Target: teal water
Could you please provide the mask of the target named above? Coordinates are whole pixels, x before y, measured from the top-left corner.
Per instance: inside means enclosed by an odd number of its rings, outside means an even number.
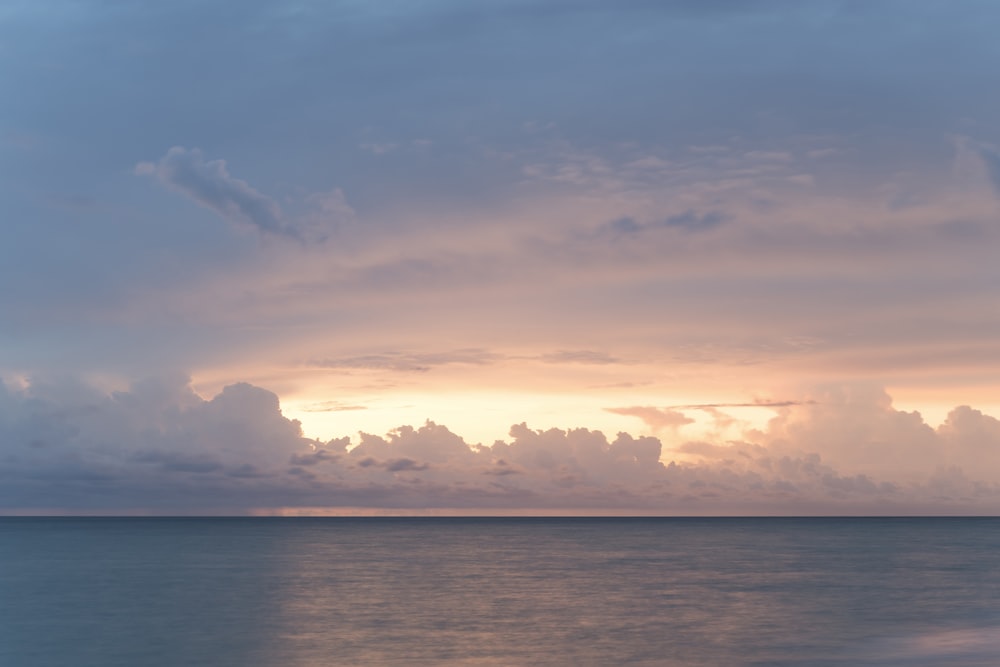
[[[0,667],[94,667],[418,665],[789,665],[1000,665],[1000,519],[424,519],[240,519],[0,518]]]

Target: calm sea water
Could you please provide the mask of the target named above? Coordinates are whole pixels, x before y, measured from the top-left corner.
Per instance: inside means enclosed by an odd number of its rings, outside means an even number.
[[[4,667],[98,667],[414,665],[720,665],[1000,665],[1000,519],[52,519],[0,519],[0,664]]]

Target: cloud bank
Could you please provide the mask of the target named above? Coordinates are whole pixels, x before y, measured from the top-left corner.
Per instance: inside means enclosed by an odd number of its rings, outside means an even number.
[[[956,407],[938,429],[930,428],[917,413],[897,411],[886,394],[874,388],[838,387],[819,392],[812,401],[782,406],[765,429],[746,429],[743,439],[720,441],[691,440],[668,450],[658,438],[619,433],[613,438],[586,428],[534,430],[524,423],[511,426],[508,438],[489,445],[469,443],[443,425],[401,426],[384,435],[362,434],[322,442],[304,437],[298,422],[284,417],[274,393],[245,383],[230,385],[209,401],[197,395],[183,377],[137,382],[126,391],[106,393],[72,380],[0,384],[0,512],[11,513],[46,511],[196,513],[294,512],[299,508],[331,508],[529,512],[562,511],[680,514],[989,513],[1000,509],[1000,421],[968,406]]]

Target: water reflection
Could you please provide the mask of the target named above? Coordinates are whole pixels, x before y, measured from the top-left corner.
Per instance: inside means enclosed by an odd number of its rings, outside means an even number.
[[[998,619],[997,524],[977,520],[889,520],[275,519],[94,521],[58,525],[0,522],[0,663],[30,667],[61,664],[174,666],[179,664],[314,667],[338,665],[862,665],[1000,665],[1000,635],[987,624]]]
[[[863,648],[856,654],[856,663],[864,667],[916,667],[920,666],[993,667],[1000,663],[1000,627],[978,627],[932,631],[919,635],[878,640]]]

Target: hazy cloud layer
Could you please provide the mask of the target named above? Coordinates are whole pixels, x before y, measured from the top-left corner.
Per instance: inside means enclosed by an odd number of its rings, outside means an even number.
[[[247,384],[230,385],[209,401],[197,396],[182,379],[139,382],[126,391],[106,394],[74,381],[38,382],[22,387],[3,386],[0,396],[0,505],[5,513],[31,510],[233,512],[320,507],[458,509],[648,511],[667,514],[844,512],[849,513],[990,512],[1000,510],[1000,421],[966,406],[956,407],[941,428],[931,429],[914,413],[896,411],[885,393],[873,388],[837,387],[824,390],[818,402],[784,406],[764,430],[748,430],[741,441],[688,441],[669,451],[658,438],[619,433],[612,439],[588,428],[533,430],[525,424],[511,426],[508,438],[488,445],[468,443],[443,425],[402,426],[383,436],[364,433],[323,442],[303,438],[299,424],[282,416],[275,394]]]

